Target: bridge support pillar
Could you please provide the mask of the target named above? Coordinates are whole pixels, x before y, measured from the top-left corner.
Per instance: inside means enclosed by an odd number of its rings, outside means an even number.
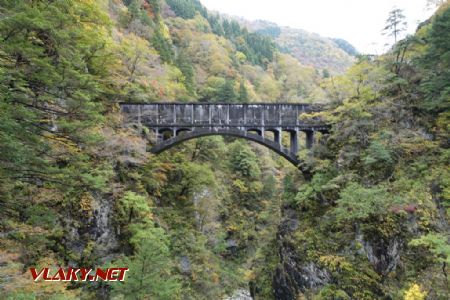
[[[290,132],[290,150],[292,154],[296,155],[299,149],[298,148],[298,130],[295,130]]]
[[[274,131],[274,142],[281,146],[281,129],[277,129],[275,130]]]
[[[313,145],[314,141],[314,131],[306,131],[306,147],[307,149],[311,149]]]
[[[153,128],[152,130],[154,139],[156,143],[159,143],[161,141],[158,129],[157,128]]]

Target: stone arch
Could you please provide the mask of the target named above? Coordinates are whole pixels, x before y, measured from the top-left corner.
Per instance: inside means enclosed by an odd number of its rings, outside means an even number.
[[[193,131],[189,131],[182,135],[178,135],[172,138],[162,141],[158,143],[152,148],[150,150],[153,154],[158,154],[175,146],[185,141],[204,136],[218,135],[240,137],[260,144],[272,150],[289,161],[289,162],[298,167],[300,162],[297,157],[296,153],[292,153],[289,149],[283,147],[278,143],[274,141],[264,138],[263,136],[236,129],[212,129],[212,130],[200,128]]]

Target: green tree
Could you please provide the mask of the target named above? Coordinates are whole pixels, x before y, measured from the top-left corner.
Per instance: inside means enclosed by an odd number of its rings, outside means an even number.
[[[238,95],[236,94],[235,87],[235,81],[232,79],[226,79],[224,84],[221,87],[218,92],[218,97],[219,101],[224,102],[230,102],[228,103],[236,102],[238,98]]]
[[[407,24],[405,20],[405,17],[402,10],[398,8],[396,8],[389,12],[389,15],[386,21],[386,25],[383,29],[383,34],[394,37],[394,43],[397,43],[398,38],[402,32],[406,31],[406,26]]]
[[[206,10],[198,0],[167,0],[167,3],[176,14],[181,17],[185,19],[190,19],[194,18],[197,11],[201,13],[205,18],[207,14]]]
[[[17,180],[32,183],[50,183],[60,187],[69,185],[71,189],[63,188],[66,193],[76,192],[76,188],[97,188],[106,187],[107,173],[107,166],[100,163],[91,164],[89,151],[80,152],[76,150],[94,145],[101,139],[94,129],[101,126],[104,120],[102,114],[108,80],[103,79],[109,75],[106,64],[111,54],[109,46],[110,40],[106,34],[108,27],[108,20],[94,2],[52,1],[25,2],[2,1],[2,13],[5,17],[0,20],[0,34],[2,41],[0,52],[0,121],[0,146],[2,153],[0,160],[0,172],[2,178],[8,174]]]
[[[245,81],[243,80],[241,80],[239,87],[239,101],[245,103],[249,101],[249,97],[247,89],[245,85]]]
[[[229,155],[232,169],[236,172],[240,173],[241,176],[247,177],[251,179],[256,179],[261,175],[261,171],[258,163],[258,159],[255,153],[251,150],[249,146],[239,141],[236,141],[229,146]]]
[[[425,109],[435,114],[442,113],[449,110],[450,104],[450,56],[449,52],[450,46],[450,9],[446,9],[442,14],[437,15],[433,23],[429,34],[427,37],[428,44],[426,53],[417,60],[424,70],[424,77],[421,84],[421,88],[425,95],[425,101],[420,105]]]
[[[170,63],[172,62],[173,58],[173,51],[171,42],[166,38],[164,36],[162,32],[161,26],[158,26],[155,30],[154,35],[152,39],[152,43],[154,47],[158,52],[163,62]]]
[[[443,234],[437,233],[430,233],[417,239],[413,239],[409,244],[411,246],[424,246],[429,249],[429,251],[433,254],[435,258],[438,262],[442,263],[442,271],[445,278],[446,284],[448,284],[448,273],[447,267],[450,263],[450,248],[449,237]]]
[[[180,70],[183,74],[184,78],[183,82],[186,88],[190,95],[195,96],[196,92],[195,86],[194,69],[191,61],[188,56],[186,52],[180,49],[180,53],[179,53],[175,63]]]
[[[337,200],[337,207],[334,212],[338,220],[343,221],[354,221],[358,220],[360,221],[366,219],[371,216],[379,215],[388,212],[388,208],[397,204],[402,204],[402,199],[397,196],[390,195],[387,191],[387,188],[383,186],[365,187],[357,183],[351,182],[340,193],[340,199]]]
[[[130,223],[136,218],[141,219],[145,219],[146,214],[148,216],[150,212],[150,209],[148,201],[146,197],[137,194],[131,191],[127,191],[124,195],[120,200],[118,204],[118,212],[122,219],[123,218],[125,222]]]
[[[158,299],[165,300],[180,299],[181,286],[177,277],[172,274],[171,270],[172,266],[170,258],[169,245],[168,238],[163,229],[159,228],[151,227],[146,229],[145,237],[136,245],[135,254],[131,257],[126,257],[116,262],[117,265],[126,266],[129,268],[125,281],[117,284],[113,285],[114,292],[122,295],[127,299]]]

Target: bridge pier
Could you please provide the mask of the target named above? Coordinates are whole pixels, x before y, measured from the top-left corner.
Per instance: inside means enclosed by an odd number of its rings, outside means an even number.
[[[280,146],[281,146],[281,129],[277,129],[273,131],[274,133],[274,142]]]
[[[313,145],[314,141],[314,131],[306,131],[306,147],[307,149],[311,149]]]
[[[298,130],[292,130],[294,131],[290,131],[290,152],[295,155],[297,155],[298,150],[299,152],[298,145]]]

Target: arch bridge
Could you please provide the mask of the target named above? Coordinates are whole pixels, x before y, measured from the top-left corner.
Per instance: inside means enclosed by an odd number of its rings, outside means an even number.
[[[266,146],[285,158],[294,165],[298,166],[300,162],[297,156],[299,149],[299,138],[303,131],[306,140],[304,144],[308,149],[313,145],[315,132],[327,133],[330,127],[317,119],[306,123],[299,118],[302,114],[321,111],[321,106],[308,104],[274,103],[233,104],[227,103],[153,103],[147,104],[121,103],[120,106],[125,124],[130,125],[145,126],[156,134],[156,141],[150,151],[157,154],[184,141],[203,136],[214,135],[226,135],[244,138]],[[283,132],[288,132],[290,145],[286,148],[282,143]],[[266,132],[273,132],[273,138],[267,137]]]

